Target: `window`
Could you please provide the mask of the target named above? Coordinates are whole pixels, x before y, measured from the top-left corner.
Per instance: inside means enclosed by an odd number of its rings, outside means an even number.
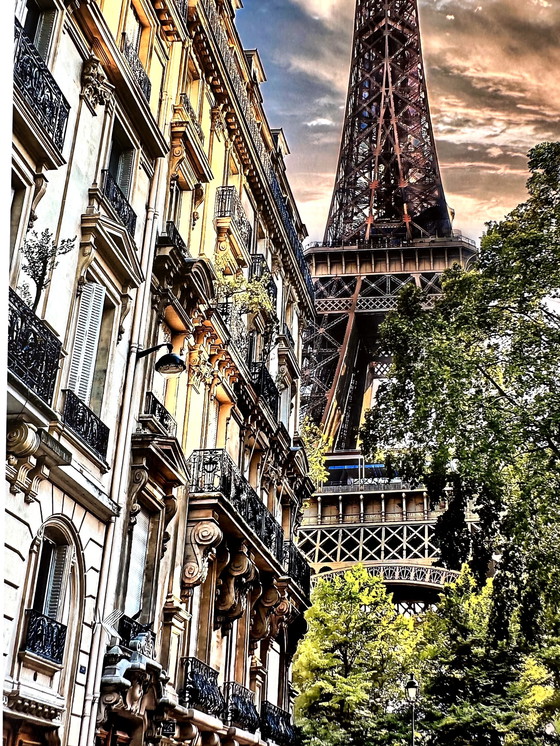
[[[150,514],[146,509],[141,508],[135,516],[136,523],[133,527],[129,564],[127,576],[128,577],[124,611],[126,616],[135,618],[141,610],[143,605],[143,595],[150,528]]]
[[[55,534],[42,538],[34,600],[32,609],[56,621],[62,621],[71,558],[72,554],[71,547]]]
[[[22,25],[26,34],[42,57],[46,60],[50,49],[56,15],[56,11],[52,4],[43,0],[16,0],[15,14]]]
[[[126,35],[127,41],[132,47],[137,54],[140,49],[140,45],[143,27],[139,17],[133,5],[130,5],[128,9],[124,31]]]
[[[115,121],[110,151],[108,168],[109,172],[125,197],[128,198],[131,191],[135,151],[121,124],[117,121]]]

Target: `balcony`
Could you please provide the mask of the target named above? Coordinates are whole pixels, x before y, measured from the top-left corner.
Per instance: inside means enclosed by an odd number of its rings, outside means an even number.
[[[286,323],[284,323],[282,329],[282,333],[285,338],[291,347],[295,350],[295,342],[293,336],[289,327]]]
[[[39,396],[46,404],[51,405],[58,370],[61,351],[61,342],[31,310],[10,287],[9,294],[8,364],[9,370],[19,378],[23,384]]]
[[[226,724],[230,726],[236,727],[254,734],[259,727],[259,716],[254,703],[254,692],[246,688],[235,682],[224,683],[224,691],[226,703]]]
[[[63,415],[63,420],[79,437],[101,460],[106,461],[108,447],[109,429],[85,403],[70,389],[64,390],[65,397]]]
[[[194,657],[184,659],[184,686],[179,695],[180,704],[189,709],[194,709],[220,719],[225,716],[226,704],[217,682],[218,672]]]
[[[225,235],[228,230],[232,233],[242,250],[246,252],[250,251],[252,234],[252,227],[246,215],[240,199],[235,187],[231,186],[225,186],[217,188],[214,217],[214,221],[219,235]]]
[[[276,419],[278,418],[278,412],[280,397],[278,389],[264,362],[253,362],[251,365],[251,374],[253,384],[260,398],[265,401],[267,405]]]
[[[116,213],[119,219],[125,227],[131,238],[134,238],[137,217],[126,197],[116,182],[109,170],[106,169],[102,171],[102,193]]]
[[[128,64],[134,79],[148,102],[150,98],[151,88],[151,83],[147,74],[138,56],[136,49],[130,41],[124,32],[122,38],[121,50]]]
[[[190,494],[194,496],[198,494],[220,493],[237,514],[260,540],[281,565],[283,561],[283,531],[276,520],[226,452],[220,449],[194,451],[188,461],[191,472]]]
[[[153,630],[153,625],[149,624],[143,625],[127,616],[122,616],[119,622],[118,631],[121,638],[121,645],[130,649],[133,640],[140,635],[146,635],[149,641],[149,645],[143,647],[153,650],[155,649],[156,636]]]
[[[46,132],[59,151],[63,148],[70,107],[41,56],[25,33],[20,23],[15,19],[15,49],[13,75],[15,83],[22,96],[37,118],[41,130]]]
[[[311,585],[311,571],[308,562],[297,546],[291,541],[284,541],[284,563],[288,574],[294,581],[302,591],[305,596],[309,596]]]
[[[181,94],[180,98],[181,104],[187,113],[192,124],[202,144],[204,144],[205,140],[205,136],[198,118],[187,94]]]
[[[155,396],[152,392],[147,392],[145,398],[144,415],[141,419],[146,419],[146,416],[150,418],[162,433],[171,437],[176,437],[177,425],[175,420],[165,407]]]
[[[182,255],[186,257],[191,257],[186,243],[180,234],[174,222],[172,221],[166,221],[166,236],[174,247],[180,251]]]
[[[24,650],[58,665],[61,665],[63,661],[67,631],[66,626],[32,609],[26,610],[27,621],[26,634],[23,648]]]
[[[274,307],[276,307],[277,296],[278,292],[277,287],[263,254],[256,254],[251,256],[251,262],[249,276],[249,280],[266,278],[266,289]]]
[[[230,335],[230,339],[234,344],[243,360],[247,360],[249,353],[249,334],[246,321],[244,320],[243,315],[235,304],[230,302],[225,302],[218,305],[219,312]]]
[[[276,706],[268,702],[264,701],[262,705],[261,714],[261,735],[263,739],[273,742],[279,746],[295,746],[299,742],[298,731],[295,725],[292,723],[290,714]]]

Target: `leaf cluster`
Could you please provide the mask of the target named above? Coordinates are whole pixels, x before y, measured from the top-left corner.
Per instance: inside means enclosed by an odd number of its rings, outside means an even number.
[[[53,240],[53,234],[46,228],[39,234],[35,231],[31,231],[26,237],[20,251],[25,260],[21,268],[35,284],[35,295],[31,296],[28,286],[24,287],[24,295],[32,307],[33,311],[36,311],[42,292],[49,285],[52,272],[58,264],[58,257],[69,253],[75,246],[76,238],[61,240],[58,246]]]

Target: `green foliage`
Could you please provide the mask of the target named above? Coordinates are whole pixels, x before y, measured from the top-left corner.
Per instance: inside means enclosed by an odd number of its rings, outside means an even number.
[[[20,252],[26,261],[21,266],[27,276],[31,278],[35,285],[35,294],[32,295],[28,285],[24,284],[21,289],[22,298],[31,306],[33,311],[37,309],[42,292],[48,286],[52,272],[58,264],[57,258],[68,253],[74,248],[76,237],[62,240],[57,246],[52,239],[53,234],[46,228],[40,235],[35,231],[31,231],[25,239]]]
[[[226,299],[233,298],[234,302],[242,313],[251,313],[255,314],[261,311],[271,317],[276,311],[267,286],[270,276],[267,271],[259,278],[247,279],[240,269],[233,273],[229,270],[224,253],[217,249],[215,263],[217,271],[216,290],[218,296]]]
[[[466,269],[456,266],[444,273],[442,298],[430,309],[425,308],[421,291],[408,286],[400,297],[398,310],[387,318],[383,328],[384,344],[393,356],[392,375],[379,391],[376,407],[368,413],[361,433],[364,450],[372,454],[380,449],[393,454],[394,467],[408,479],[426,484],[432,502],[440,501],[445,485],[453,485],[450,509],[440,520],[437,528],[442,564],[457,570],[467,558],[480,587],[484,582],[488,564],[493,556],[499,559],[490,618],[496,640],[507,640],[519,623],[524,646],[541,648],[560,634],[560,519],[556,501],[560,485],[560,212],[560,143],[544,143],[529,152],[529,198],[499,223],[489,224],[479,255]],[[475,531],[469,531],[464,515],[470,506],[481,518]]]
[[[299,432],[301,438],[306,452],[309,466],[309,471],[308,475],[316,487],[328,479],[329,473],[326,467],[326,455],[330,450],[332,446],[332,442],[322,431],[320,427],[314,424],[310,419],[306,417],[301,424]]]

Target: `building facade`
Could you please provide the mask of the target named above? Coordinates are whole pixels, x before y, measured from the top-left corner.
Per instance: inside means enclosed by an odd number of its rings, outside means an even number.
[[[265,77],[257,50],[243,50],[234,22],[241,0],[18,0],[15,13],[14,102],[8,363],[7,499],[6,504],[4,735],[5,746],[44,744],[113,746],[117,744],[273,744],[288,746],[297,740],[292,718],[291,659],[304,629],[303,613],[308,604],[309,568],[293,539],[311,490],[305,453],[297,434],[303,332],[314,316],[311,282],[300,242],[306,236],[285,175],[284,158],[289,152],[282,131],[269,128],[259,88]]]

